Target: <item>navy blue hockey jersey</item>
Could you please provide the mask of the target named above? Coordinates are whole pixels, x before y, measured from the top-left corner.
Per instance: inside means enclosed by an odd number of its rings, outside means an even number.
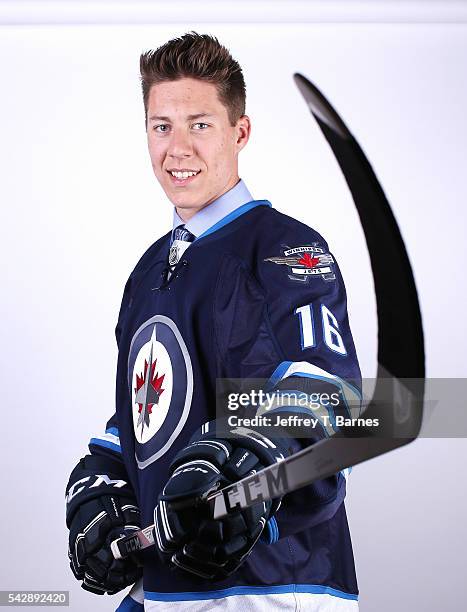
[[[116,413],[107,424],[106,433],[90,440],[91,454],[109,454],[122,460],[139,502],[143,525],[151,524],[159,493],[168,479],[170,461],[200,425],[216,417],[216,378],[266,378],[273,389],[331,389],[339,395],[339,405],[322,405],[316,412],[320,417],[320,432],[298,442],[303,446],[336,430],[338,414],[350,416],[361,385],[360,372],[348,320],[345,289],[339,268],[324,239],[315,230],[273,209],[267,200],[256,200],[243,205],[198,237],[187,249],[169,278],[167,272],[170,232],[147,249],[126,283],[116,331],[119,352],[116,387]],[[344,503],[348,470],[285,496],[275,517],[267,523],[267,531],[237,573],[219,582],[207,581],[161,565],[153,548],[144,551],[144,588],[145,610],[187,609],[188,602],[231,601],[232,609],[248,609],[250,597],[262,596],[266,607],[277,609],[288,601],[307,610],[358,610],[358,593],[351,542]],[[128,597],[119,609],[130,609]]]

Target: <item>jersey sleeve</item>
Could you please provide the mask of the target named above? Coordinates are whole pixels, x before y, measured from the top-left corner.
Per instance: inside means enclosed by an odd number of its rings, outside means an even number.
[[[101,455],[105,455],[113,457],[117,460],[121,460],[122,454],[119,433],[118,422],[116,413],[107,421],[104,431],[98,433],[90,439],[88,447],[91,454]]]
[[[224,282],[218,292],[216,305],[218,346],[221,353],[223,376],[264,379],[264,389],[277,398],[266,407],[260,405],[257,412],[271,416],[280,413],[286,415],[294,414],[315,419],[315,427],[301,428],[292,446],[294,452],[332,435],[339,429],[343,419],[359,416],[361,401],[361,376],[348,318],[346,292],[339,267],[326,242],[317,232],[298,223],[296,227],[287,225],[276,229],[270,239],[262,241],[253,265],[226,258]],[[346,482],[350,469],[339,473],[284,496],[280,510],[268,524],[269,543],[330,519],[342,503],[346,493]],[[226,278],[235,278],[235,282],[228,282]]]

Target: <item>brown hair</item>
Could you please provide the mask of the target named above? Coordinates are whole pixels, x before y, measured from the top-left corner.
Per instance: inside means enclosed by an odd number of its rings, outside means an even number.
[[[178,80],[184,77],[196,78],[216,85],[219,99],[227,110],[230,123],[233,127],[245,112],[246,89],[241,67],[237,61],[233,59],[227,48],[221,45],[216,37],[205,34],[199,34],[192,31],[180,37],[170,40],[158,48],[144,53],[140,56],[140,65],[141,81],[145,111],[145,125],[147,121],[147,111],[149,95],[151,86],[160,82]]]

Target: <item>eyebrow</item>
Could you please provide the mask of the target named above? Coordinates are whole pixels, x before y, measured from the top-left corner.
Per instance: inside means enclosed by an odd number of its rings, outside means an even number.
[[[196,114],[188,115],[186,120],[192,120],[201,118],[206,117],[214,117],[214,115],[207,113],[198,113]],[[170,117],[164,116],[153,115],[148,119],[153,120],[170,121]]]

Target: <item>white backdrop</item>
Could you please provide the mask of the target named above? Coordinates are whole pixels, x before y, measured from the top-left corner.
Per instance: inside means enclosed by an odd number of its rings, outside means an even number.
[[[365,150],[381,181],[402,230],[416,276],[425,324],[428,374],[433,377],[466,377],[465,344],[466,174],[467,24],[447,23],[321,23],[230,23],[236,15],[226,13],[225,23],[189,22],[159,25],[4,25],[0,27],[0,119],[2,300],[0,318],[3,403],[0,475],[2,487],[0,589],[70,589],[72,611],[114,609],[121,596],[101,598],[82,592],[67,566],[63,494],[70,470],[113,411],[116,350],[113,333],[124,283],[142,251],[170,228],[172,208],[153,176],[146,148],[138,70],[140,53],[190,29],[216,35],[243,67],[247,84],[247,111],[253,122],[252,138],[240,158],[240,174],[256,199],[269,198],[276,208],[311,225],[323,234],[340,264],[347,285],[351,323],[364,375],[374,376],[376,359],[376,322],[371,273],[363,236],[349,193],[331,153],[293,83],[292,74],[298,70],[313,80],[333,103]],[[467,595],[464,557],[467,502],[460,467],[467,458],[466,440],[423,440],[353,470],[347,504],[359,580],[361,612],[454,609]]]

